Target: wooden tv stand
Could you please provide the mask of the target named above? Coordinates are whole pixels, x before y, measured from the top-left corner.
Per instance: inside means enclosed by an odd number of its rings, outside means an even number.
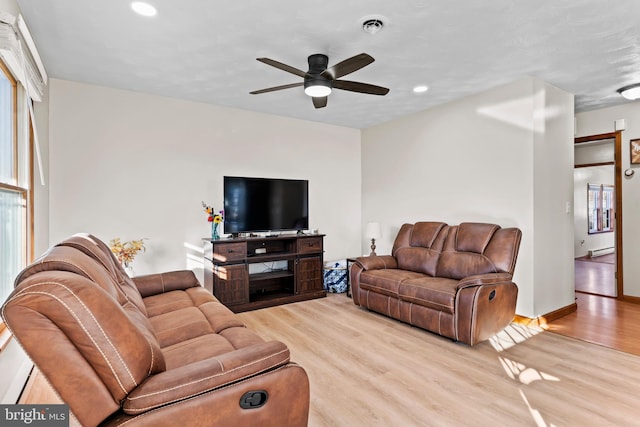
[[[205,286],[224,304],[234,312],[239,312],[327,296],[323,286],[323,235],[283,235],[273,237],[224,238],[216,240],[205,239],[204,247],[205,269]]]

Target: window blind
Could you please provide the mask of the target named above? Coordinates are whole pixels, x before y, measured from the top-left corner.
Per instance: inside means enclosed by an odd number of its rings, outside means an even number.
[[[32,38],[22,16],[15,17],[5,12],[0,12],[0,54],[16,79],[20,81],[34,101],[40,102],[42,100],[48,77]]]

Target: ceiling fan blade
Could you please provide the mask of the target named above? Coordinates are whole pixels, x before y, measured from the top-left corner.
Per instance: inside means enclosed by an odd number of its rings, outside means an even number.
[[[335,80],[333,83],[333,88],[362,93],[376,95],[385,95],[389,92],[388,88],[365,83],[351,81],[339,80]]]
[[[327,96],[323,97],[312,97],[313,103],[316,109],[326,107],[327,103]]]
[[[354,72],[374,62],[374,58],[365,53],[361,53],[336,64],[323,72],[322,75],[328,78],[337,79],[341,77]]]
[[[257,60],[266,64],[282,70],[304,78],[307,73],[303,71],[283,63],[267,58],[256,58]]]
[[[298,82],[300,83],[295,83],[289,84],[273,87],[263,89],[250,92],[250,94],[260,94],[275,91],[291,88],[296,87],[303,86],[305,82]]]

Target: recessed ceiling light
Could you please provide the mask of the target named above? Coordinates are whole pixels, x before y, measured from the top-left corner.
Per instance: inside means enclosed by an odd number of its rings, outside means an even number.
[[[150,4],[145,2],[136,1],[131,3],[131,7],[133,11],[143,16],[149,17],[156,16],[157,12],[156,8]]]
[[[413,91],[415,93],[423,93],[427,91],[428,90],[428,86],[424,85],[414,86]]]

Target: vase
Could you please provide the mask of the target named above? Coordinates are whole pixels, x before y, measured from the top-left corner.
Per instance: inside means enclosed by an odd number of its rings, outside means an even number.
[[[130,278],[134,277],[135,275],[135,273],[133,269],[132,264],[131,262],[123,262],[122,264],[125,271]]]
[[[212,240],[216,240],[220,239],[219,230],[218,232],[219,227],[219,223],[213,222],[212,223],[212,235],[211,233]]]

